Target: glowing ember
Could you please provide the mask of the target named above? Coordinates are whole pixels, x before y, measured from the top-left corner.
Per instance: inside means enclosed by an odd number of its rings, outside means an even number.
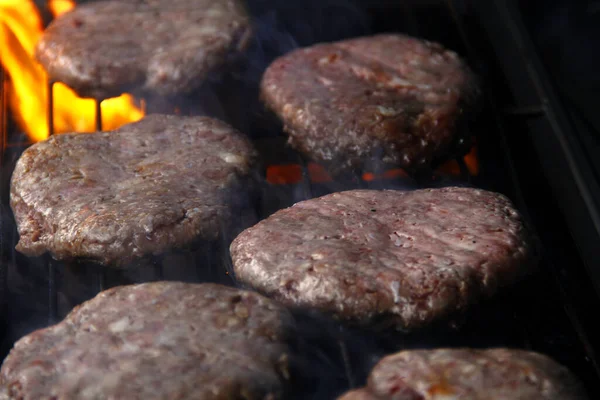
[[[285,165],[274,165],[267,167],[266,176],[267,181],[272,184],[296,184],[302,181],[302,169],[300,165],[296,164],[287,164]],[[307,171],[311,181],[315,183],[323,183],[332,181],[330,175],[326,172],[325,168],[313,162],[307,164]]]
[[[463,160],[470,176],[477,176],[479,173],[479,168],[477,151],[477,147],[473,146],[468,154],[463,157]],[[444,174],[457,176],[460,175],[460,168],[457,161],[453,160],[450,160],[438,168],[438,171]]]
[[[7,88],[9,106],[17,122],[33,141],[44,140],[48,135],[47,112],[48,102],[47,75],[43,68],[35,61],[34,54],[35,45],[41,36],[43,29],[39,12],[32,0],[0,0],[0,60],[9,77]],[[90,132],[95,130],[95,102],[91,99],[82,99],[66,86],[59,83],[54,85],[54,129],[55,133],[68,132]],[[143,111],[133,104],[133,98],[126,94],[119,97],[102,101],[102,118],[103,128],[108,130],[117,128],[123,124],[139,120],[143,117]],[[55,17],[74,7],[74,2],[69,0],[50,0],[47,5]]]
[[[266,176],[267,182],[277,185],[284,184],[299,184],[302,180],[302,167],[298,164],[287,164],[285,165],[272,165],[267,167]],[[362,174],[362,180],[368,182],[378,180],[396,179],[407,178],[409,175],[402,169],[397,168],[387,170],[377,174],[370,172],[366,172]],[[308,175],[312,183],[321,183],[332,182],[332,179],[323,166],[310,162],[307,166]],[[478,159],[476,146],[473,146],[470,151],[463,159],[468,172],[470,176],[477,176],[479,173]],[[461,170],[456,160],[450,160],[435,170],[442,175],[457,176],[461,176]]]
[[[392,169],[383,172],[382,174],[376,174],[368,172],[363,173],[362,178],[365,181],[372,181],[382,179],[392,179],[405,178],[409,176],[403,169]]]

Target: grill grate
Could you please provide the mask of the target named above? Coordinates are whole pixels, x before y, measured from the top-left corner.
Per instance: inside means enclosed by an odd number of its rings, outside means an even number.
[[[48,132],[49,136],[54,135],[54,91],[53,89],[56,82],[50,81],[48,83],[48,112],[47,116],[48,126]],[[98,99],[94,99],[95,103],[95,123],[96,131],[98,132],[102,131],[102,110],[101,106],[102,100]]]
[[[475,307],[465,316],[458,316],[450,323],[457,328],[447,331],[446,322],[419,334],[377,333],[339,324],[317,313],[296,312],[299,334],[292,344],[297,356],[297,398],[332,398],[349,387],[362,385],[369,370],[382,355],[401,349],[422,347],[457,346],[489,347],[508,346],[530,349],[546,353],[569,367],[583,379],[594,398],[600,398],[596,383],[599,377],[592,337],[582,314],[582,304],[593,310],[598,303],[596,298],[586,297],[585,286],[572,268],[563,267],[578,262],[565,228],[557,222],[555,227],[540,225],[539,219],[557,215],[559,210],[546,203],[543,210],[532,209],[536,193],[525,185],[523,175],[534,174],[536,160],[532,158],[527,163],[518,163],[510,156],[517,151],[526,152],[524,142],[515,143],[511,129],[528,130],[522,126],[529,120],[543,116],[544,108],[523,106],[498,91],[486,90],[486,102],[480,119],[471,129],[477,142],[481,172],[475,176],[470,175],[462,155],[454,157],[462,173],[458,176],[436,176],[430,171],[414,176],[385,180],[364,181],[362,171],[332,182],[315,182],[310,179],[308,160],[285,146],[279,127],[270,126],[266,134],[263,130],[265,116],[259,111],[249,129],[240,129],[251,133],[266,166],[281,163],[295,163],[301,167],[301,182],[291,185],[272,185],[266,181],[264,169],[256,179],[258,186],[256,198],[249,199],[254,211],[250,218],[261,219],[297,201],[336,191],[355,188],[400,189],[454,185],[472,185],[508,194],[536,225],[545,246],[541,271],[522,283]],[[75,304],[118,283],[167,279],[200,281],[209,280],[231,284],[231,265],[222,242],[189,252],[178,252],[157,257],[134,273],[108,271],[86,263],[72,264],[53,261],[48,256],[29,260],[15,252],[16,231],[8,207],[8,176],[18,155],[26,147],[17,135],[5,136],[11,130],[10,121],[0,120],[3,128],[0,157],[2,169],[2,208],[0,246],[0,301],[12,307],[3,307],[6,335],[2,350],[4,354],[16,339],[31,330],[57,321]],[[474,18],[465,2],[449,0],[445,6],[433,2],[413,8],[409,6],[391,7],[391,2],[379,1],[368,4],[373,26],[381,30],[397,30],[397,20],[405,23],[407,33],[427,37],[470,55],[470,62],[487,81],[503,80],[503,76],[494,70],[493,60],[472,39],[483,36],[476,23],[467,23]],[[28,294],[16,286],[24,285],[34,293],[35,314],[24,320],[21,310],[8,310],[27,300]],[[96,101],[96,127],[102,130],[101,101]],[[51,131],[53,126],[52,106],[47,117]],[[555,257],[551,247],[561,248],[561,257]],[[191,271],[176,271],[182,265],[192,266]],[[573,297],[573,287],[580,290],[579,297]]]

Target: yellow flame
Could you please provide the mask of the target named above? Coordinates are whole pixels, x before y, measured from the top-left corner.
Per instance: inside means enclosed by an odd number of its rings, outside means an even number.
[[[75,2],[71,0],[49,0],[47,3],[47,7],[55,18],[60,15],[68,11],[69,11],[75,7]]]
[[[0,0],[0,58],[2,66],[10,78],[7,88],[9,106],[14,115],[16,121],[32,140],[37,141],[45,139],[48,135],[47,111],[48,104],[47,75],[43,68],[35,61],[34,54],[35,46],[43,31],[40,15],[34,3],[30,0]],[[54,132],[90,132],[95,130],[95,102],[91,99],[82,99],[64,84],[59,83],[54,85]],[[136,121],[143,117],[143,111],[134,105],[132,96],[125,94],[119,97],[108,99],[102,102],[102,125],[105,130],[115,129],[124,124]],[[55,15],[65,12],[74,6],[74,2],[63,0],[52,0],[47,5]]]

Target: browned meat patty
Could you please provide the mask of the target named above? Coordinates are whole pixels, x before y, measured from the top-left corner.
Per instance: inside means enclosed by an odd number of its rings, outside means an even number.
[[[411,192],[362,190],[341,192],[302,202],[276,213],[240,234],[230,246],[236,276],[238,280],[288,305],[318,309],[342,319],[361,323],[408,330],[421,327],[457,311],[463,310],[482,296],[491,295],[501,286],[512,283],[533,269],[535,256],[532,236],[509,200],[500,194],[475,189],[453,188],[419,190]]]
[[[7,399],[268,399],[282,398],[288,376],[288,350],[285,339],[291,335],[292,319],[285,309],[258,294],[214,284],[191,284],[168,282],[158,282],[113,288],[103,292],[75,309],[59,324],[31,333],[18,341],[4,362],[0,374],[0,390]]]
[[[281,57],[271,64],[265,73],[261,85],[262,96],[266,104],[284,121],[284,129],[289,135],[289,143],[309,157],[325,164],[335,173],[351,167],[361,167],[365,161],[372,158],[411,169],[418,169],[443,156],[450,146],[463,138],[467,131],[457,129],[458,122],[463,113],[467,113],[476,100],[477,87],[472,73],[457,55],[437,44],[401,35],[387,34],[348,40],[299,49]]]
[[[346,393],[338,399],[343,400],[508,400],[583,400],[588,398],[578,380],[564,367],[546,356],[533,352],[498,348],[485,350],[465,349],[445,349],[404,351],[384,358],[374,368],[370,374],[367,387]]]
[[[135,259],[189,244],[197,240],[212,240],[218,238],[231,219],[230,198],[251,168],[255,153],[249,141],[224,122],[205,117],[184,117],[161,115],[151,115],[138,122],[124,126],[115,131],[90,134],[62,134],[30,146],[17,162],[11,182],[11,203],[20,236],[17,250],[29,256],[38,256],[49,250],[56,259],[85,258],[116,266],[124,265]]]
[[[54,20],[46,30],[36,49],[36,57],[46,69],[52,80],[63,82],[75,90],[79,95],[103,99],[134,89],[140,89],[164,95],[184,93],[198,88],[209,74],[222,66],[230,58],[246,48],[250,35],[250,20],[242,0],[105,0],[82,5]]]

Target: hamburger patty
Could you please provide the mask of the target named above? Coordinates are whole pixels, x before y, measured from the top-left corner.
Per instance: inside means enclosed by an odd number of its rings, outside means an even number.
[[[18,341],[4,362],[0,374],[0,398],[21,399],[253,399],[281,398],[288,375],[288,349],[284,339],[291,334],[292,319],[285,309],[258,294],[214,284],[191,284],[168,282],[157,282],[113,288],[100,293],[93,299],[76,308],[59,324],[33,332]]]
[[[500,194],[475,189],[455,188],[417,190],[412,192],[361,190],[341,192],[301,202],[289,208],[279,211],[240,234],[230,246],[236,279],[288,305],[317,309],[342,319],[367,324],[380,324],[406,330],[422,327],[453,312],[463,310],[481,297],[494,294],[500,286],[509,285],[535,268],[535,251],[532,235],[523,224],[520,216],[508,199]]]
[[[372,370],[365,388],[352,391],[340,397],[339,400],[419,400],[450,399],[475,400],[583,400],[588,398],[578,380],[564,367],[546,356],[533,352],[498,348],[485,350],[459,349],[411,350],[384,357]]]
[[[36,57],[46,69],[51,79],[65,83],[82,96],[100,98],[112,97],[138,88],[164,95],[170,95],[188,92],[198,88],[210,73],[221,67],[231,57],[246,48],[250,35],[250,19],[241,0],[105,0],[82,5],[56,19],[48,26],[36,48]]]
[[[442,158],[452,145],[464,138],[466,131],[457,130],[457,124],[463,113],[468,112],[475,101],[478,90],[472,73],[455,53],[444,49],[441,45],[401,35],[386,34],[312,46],[296,50],[277,59],[266,70],[261,83],[261,91],[264,102],[282,119],[291,145],[309,157],[328,166],[333,173],[352,167],[361,167],[369,159],[413,169],[424,167],[437,158]]]
[[[250,170],[255,153],[247,139],[223,122],[205,117],[184,117],[161,115],[151,115],[138,122],[126,125],[114,131],[91,134],[61,134],[30,146],[17,162],[12,178],[10,199],[20,236],[16,250],[30,256],[37,256],[49,251],[57,259],[84,258],[120,267],[135,259],[189,244],[197,240],[213,240],[223,233],[231,219],[231,197]]]

